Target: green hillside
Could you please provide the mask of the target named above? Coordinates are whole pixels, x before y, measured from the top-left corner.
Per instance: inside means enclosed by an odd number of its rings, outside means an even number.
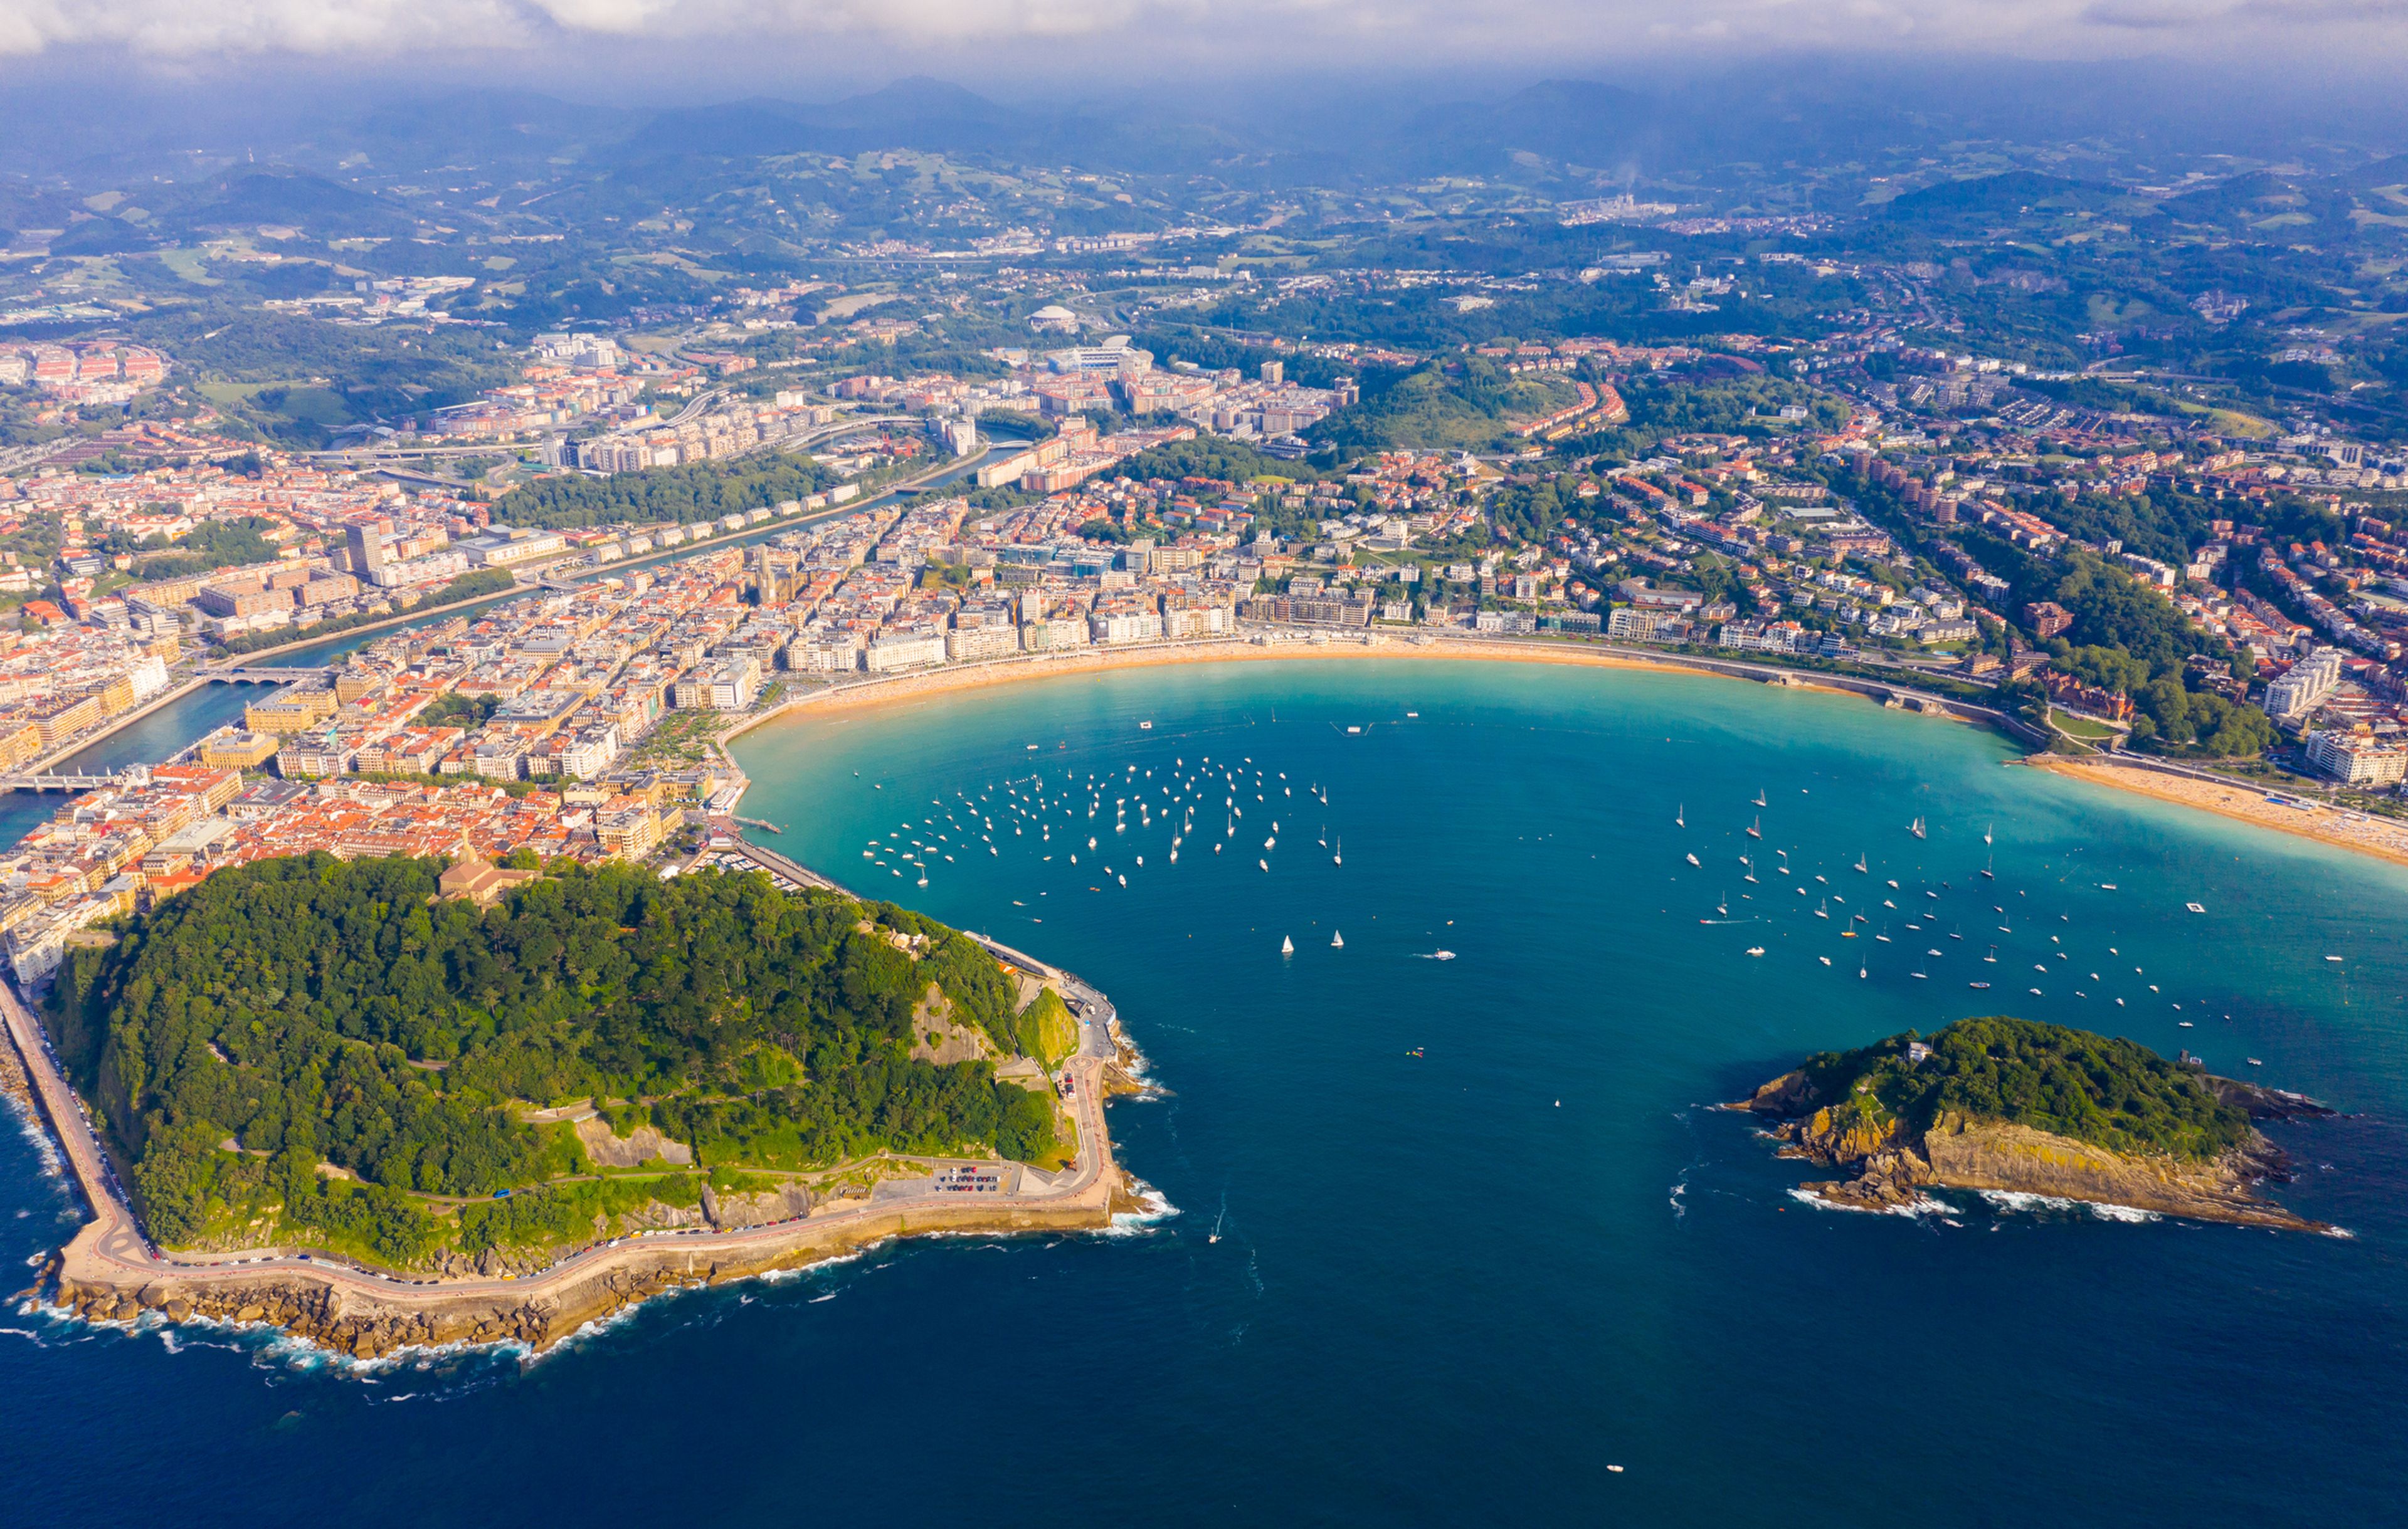
[[[1487,449],[1514,442],[1513,425],[1567,408],[1579,396],[1572,383],[1549,373],[1517,377],[1488,362],[1475,359],[1426,365],[1375,388],[1369,382],[1360,403],[1335,412],[1306,432],[1309,438],[1344,453],[1397,448],[1429,449]]]
[[[1056,990],[1046,986],[1017,1017],[1017,1035],[1021,1050],[1039,1059],[1050,1069],[1057,1066],[1079,1049],[1078,1024]]]
[[[1874,1126],[1895,1119],[1917,1137],[1944,1111],[2032,1127],[2120,1151],[2165,1153],[2193,1161],[2213,1158],[2245,1141],[2251,1126],[2245,1110],[2218,1099],[2200,1072],[2168,1062],[2136,1042],[2049,1024],[2000,1016],[1960,1020],[1924,1040],[1912,1031],[1854,1050],[1817,1053],[1803,1067],[1818,1101]],[[1930,1049],[1919,1061],[1910,1049],[1919,1042]]]
[[[113,946],[76,950],[45,1001],[68,1070],[126,1162],[138,1207],[162,1243],[224,1240],[255,1224],[321,1236],[401,1262],[434,1252],[456,1237],[446,1200],[536,1186],[587,1166],[567,1127],[523,1124],[514,1106],[595,1098],[623,1132],[651,1122],[713,1169],[823,1167],[876,1150],[996,1152],[1034,1161],[1054,1145],[1053,1108],[1045,1096],[996,1080],[990,1063],[939,1065],[910,1059],[910,1011],[931,983],[1009,1053],[1023,1027],[1012,990],[982,950],[955,932],[898,908],[823,893],[781,893],[766,876],[709,872],[665,880],[634,866],[562,870],[523,886],[493,909],[435,898],[441,862],[392,859],[343,862],[320,854],[228,869],[129,924]]]

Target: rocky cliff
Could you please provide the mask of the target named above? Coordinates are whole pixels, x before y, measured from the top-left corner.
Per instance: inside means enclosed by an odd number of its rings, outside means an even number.
[[[703,1210],[712,1225],[724,1230],[782,1222],[810,1216],[815,1201],[810,1191],[803,1185],[789,1183],[752,1193],[724,1193],[706,1183],[702,1191]]]
[[[2142,1209],[2188,1218],[2299,1230],[2329,1230],[2258,1195],[2258,1184],[2286,1176],[2285,1155],[2254,1128],[2243,1144],[2209,1160],[2185,1160],[2169,1155],[2120,1151],[2028,1125],[1942,1110],[1923,1129],[1849,1100],[1828,1102],[1819,1097],[1808,1074],[1803,1069],[1778,1077],[1735,1107],[1772,1122],[1769,1132],[1783,1143],[1781,1154],[1847,1171],[1850,1177],[1801,1186],[1829,1203],[1850,1208],[1888,1209],[1913,1205],[1927,1188],[2000,1191]],[[2331,1113],[2301,1096],[2213,1078],[2218,1094],[2261,1119],[2299,1119]]]

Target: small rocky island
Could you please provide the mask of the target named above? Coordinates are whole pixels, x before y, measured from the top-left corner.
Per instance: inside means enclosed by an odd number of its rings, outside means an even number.
[[[1733,1107],[1770,1120],[1782,1154],[1848,1172],[1847,1178],[1804,1185],[1806,1191],[1837,1207],[1878,1211],[1914,1206],[1927,1187],[2021,1193],[2200,1219],[2297,1230],[2329,1231],[2258,1195],[2259,1183],[2288,1178],[2286,1155],[2256,1129],[2256,1122],[2328,1116],[2332,1111],[2302,1096],[2215,1077],[2187,1056],[2172,1063],[2130,1040],[2007,1017],[1959,1020],[1927,1038],[1912,1031],[1856,1050],[1818,1053]]]

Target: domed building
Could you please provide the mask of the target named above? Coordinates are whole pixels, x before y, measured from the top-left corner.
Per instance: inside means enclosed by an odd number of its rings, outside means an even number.
[[[1049,305],[1031,314],[1028,321],[1031,330],[1040,334],[1054,334],[1075,335],[1081,329],[1081,322],[1075,313],[1063,307]]]

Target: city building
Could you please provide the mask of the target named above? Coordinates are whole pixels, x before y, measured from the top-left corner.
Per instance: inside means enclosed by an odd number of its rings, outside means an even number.
[[[2378,738],[2368,733],[2336,730],[2320,730],[2308,733],[2302,752],[2310,765],[2343,784],[2372,788],[2400,785],[2408,779],[2408,745],[2396,738]]]

